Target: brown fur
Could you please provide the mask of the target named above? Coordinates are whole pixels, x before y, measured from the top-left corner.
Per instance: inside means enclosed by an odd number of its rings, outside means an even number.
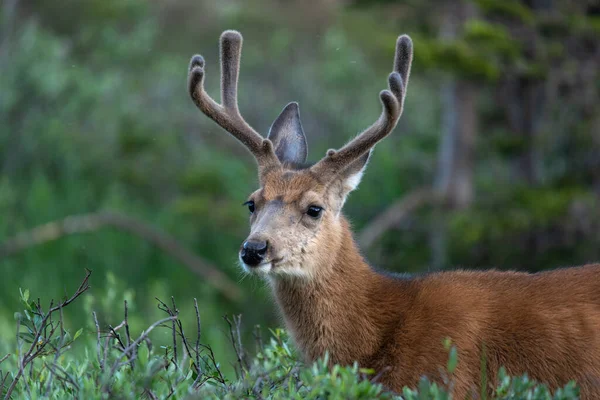
[[[455,398],[473,397],[480,393],[482,356],[485,360],[490,392],[500,365],[511,375],[525,374],[556,389],[574,378],[581,386],[583,399],[600,396],[600,282],[600,264],[534,274],[493,271],[452,271],[407,278],[377,273],[362,258],[353,240],[349,224],[336,208],[345,194],[341,180],[325,188],[307,171],[273,171],[265,180],[265,186],[253,194],[258,210],[252,218],[252,236],[263,235],[271,242],[272,259],[279,259],[282,251],[289,262],[274,267],[266,274],[291,335],[307,360],[312,361],[328,352],[332,363],[349,364],[357,360],[361,366],[384,372],[380,381],[388,388],[399,392],[403,386],[415,387],[421,375],[441,383],[449,354],[442,344],[449,337],[458,350],[459,363],[452,378]],[[289,214],[302,207],[308,192],[309,202],[321,201],[327,210],[316,228],[306,240],[297,220],[289,221]],[[311,260],[292,262],[289,258],[303,255]],[[306,269],[305,273],[289,273],[293,268]]]

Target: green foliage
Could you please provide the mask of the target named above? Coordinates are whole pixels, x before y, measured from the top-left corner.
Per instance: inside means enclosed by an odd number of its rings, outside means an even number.
[[[426,68],[438,69],[442,65],[444,70],[466,79],[477,81],[494,81],[500,78],[504,59],[513,59],[517,57],[519,44],[508,37],[503,28],[483,21],[471,20],[465,24],[463,35],[459,38],[450,40],[420,39],[415,40],[415,46],[421,50],[415,55],[416,61]]]
[[[240,279],[235,254],[247,232],[247,211],[240,205],[257,185],[253,160],[232,138],[193,108],[185,89],[186,64],[193,53],[201,52],[207,60],[207,88],[212,95],[218,93],[218,37],[223,28],[239,29],[245,36],[239,96],[242,113],[263,135],[286,101],[300,102],[312,160],[318,159],[327,148],[339,146],[376,119],[380,111],[377,93],[384,88],[397,34],[407,32],[415,39],[415,62],[404,113],[397,130],[376,149],[360,189],[352,194],[344,209],[358,232],[389,205],[414,189],[435,183],[445,106],[440,99],[441,83],[457,78],[477,87],[477,141],[473,173],[476,197],[467,209],[424,208],[385,235],[375,248],[363,250],[373,263],[388,270],[415,272],[430,268],[433,253],[432,236],[447,219],[447,266],[519,268],[535,270],[599,259],[600,253],[599,163],[597,63],[588,56],[597,50],[598,16],[570,2],[556,1],[554,13],[539,12],[520,0],[477,0],[458,3],[474,6],[479,11],[459,25],[454,38],[441,38],[441,21],[452,2],[361,0],[359,9],[326,2],[281,4],[272,0],[241,2],[182,1],[158,4],[141,0],[36,0],[21,2],[11,15],[8,1],[0,5],[0,243],[41,224],[75,214],[114,210],[137,217],[171,234],[185,246],[217,266],[243,289],[244,300],[235,304],[180,263],[137,237],[110,229],[62,238],[0,259],[3,276],[0,286],[0,350],[14,347],[14,284],[51,298],[60,298],[65,288],[76,284],[83,267],[96,271],[95,282],[82,308],[65,311],[67,325],[86,328],[59,362],[75,376],[92,376],[95,365],[91,311],[96,309],[101,323],[120,319],[123,298],[129,302],[131,330],[139,332],[158,317],[154,297],[199,298],[204,325],[203,336],[213,347],[224,374],[230,379],[233,352],[221,331],[221,315],[241,311],[248,323],[275,326],[278,322],[263,284],[252,279]],[[261,355],[273,365],[273,375],[258,385],[261,389],[293,369],[293,382],[314,382],[315,390],[346,390],[354,369],[338,369],[334,375],[296,365],[295,355]],[[535,136],[517,122],[524,93],[517,93],[510,102],[498,95],[530,80],[547,86],[530,101],[540,108]],[[229,388],[238,392],[251,390],[269,366],[259,365]],[[534,182],[524,181],[520,169],[527,154],[533,154],[540,177]],[[24,340],[36,323],[21,312]],[[176,371],[161,370],[159,382],[179,379]],[[425,383],[419,394],[442,389]],[[194,317],[191,305],[182,308],[181,316]],[[160,361],[161,351],[154,347],[147,355]],[[282,351],[285,340],[264,350]],[[363,394],[376,389],[364,382]],[[148,372],[140,367],[137,383]]]
[[[92,399],[112,398],[135,399],[146,396],[152,398],[203,398],[226,399],[248,398],[271,399],[362,399],[447,400],[451,398],[446,388],[452,385],[451,377],[458,363],[456,348],[447,340],[444,346],[450,351],[446,374],[450,377],[443,387],[424,378],[415,389],[404,388],[400,397],[388,391],[375,381],[374,371],[352,366],[330,365],[327,355],[309,366],[300,362],[284,330],[274,329],[268,345],[259,347],[259,351],[249,367],[241,368],[242,376],[233,381],[224,376],[211,348],[199,342],[200,336],[195,342],[185,335],[176,308],[171,308],[159,300],[159,306],[170,315],[147,328],[137,338],[130,335],[127,310],[125,320],[114,329],[111,325],[105,334],[82,336],[83,328],[78,330],[71,336],[63,318],[63,310],[81,294],[87,290],[88,275],[71,300],[64,300],[53,320],[53,310],[43,311],[39,301],[31,301],[29,290],[20,290],[20,300],[25,309],[15,315],[18,327],[27,327],[26,331],[20,334],[13,354],[3,358],[0,374],[0,393],[15,398],[41,399],[70,397]],[[570,400],[578,398],[578,391],[573,381],[553,394],[543,385],[538,384],[525,376],[517,378],[510,377],[501,369],[494,399]],[[156,346],[149,336],[155,328],[167,330],[173,338],[180,338],[170,345]],[[76,353],[70,350],[74,343],[83,340],[84,351]],[[182,354],[177,358],[177,347]]]
[[[533,24],[535,19],[533,12],[525,5],[522,2],[514,0],[501,1],[493,0],[475,0],[475,3],[485,12],[495,15],[499,15],[517,19],[527,24]]]
[[[579,398],[579,391],[574,381],[570,382],[564,387],[557,390],[553,393],[550,392],[546,385],[537,383],[526,376],[516,378],[507,376],[506,371],[501,367],[498,378],[500,382],[496,391],[497,399],[507,400],[516,398],[521,399],[560,400],[575,399]]]

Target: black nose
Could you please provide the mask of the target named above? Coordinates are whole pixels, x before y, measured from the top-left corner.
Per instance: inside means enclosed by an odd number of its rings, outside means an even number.
[[[242,259],[245,264],[249,266],[256,266],[260,264],[263,260],[267,251],[268,247],[268,243],[266,241],[248,240],[243,244],[242,249],[240,253]]]

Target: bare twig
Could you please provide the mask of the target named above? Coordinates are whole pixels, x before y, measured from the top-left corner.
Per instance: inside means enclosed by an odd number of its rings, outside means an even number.
[[[124,300],[124,319],[126,334],[127,345],[129,346],[129,345],[131,341],[130,331],[128,321],[128,305],[127,300]]]
[[[76,390],[79,390],[79,386],[76,381],[66,370],[56,363],[51,364],[45,364],[46,368],[50,370],[52,376],[56,376],[59,380],[64,385],[65,381],[72,385]],[[46,397],[49,397],[48,393]]]
[[[126,340],[127,346],[129,346],[131,342],[130,329],[128,321],[128,305],[127,300],[124,300],[124,323],[126,335]],[[131,359],[131,368],[135,368],[135,360]]]
[[[384,366],[377,374],[370,379],[370,382],[373,383],[378,383],[380,379],[392,369],[390,366]]]
[[[108,340],[116,340],[115,347],[120,351],[109,371],[107,367],[106,354],[102,362],[105,369],[105,375],[110,378],[101,383],[101,392],[111,396],[111,377],[120,369],[137,359],[138,353],[138,348],[142,341],[149,341],[148,348],[151,349],[151,343],[148,337],[149,332],[158,327],[163,327],[172,330],[175,350],[173,356],[166,356],[161,363],[154,365],[155,372],[163,368],[168,368],[171,363],[175,364],[176,368],[188,364],[188,356],[191,360],[192,368],[197,374],[191,388],[196,389],[208,380],[214,380],[224,386],[227,384],[211,348],[200,343],[201,331],[199,309],[197,299],[194,303],[197,321],[197,331],[196,344],[192,346],[184,331],[182,323],[178,317],[179,311],[173,297],[169,305],[157,298],[158,308],[168,314],[168,317],[156,322],[143,332],[139,338],[134,341],[127,339],[128,344],[123,343],[125,339],[121,339],[118,330],[127,328],[126,320],[113,328],[111,326],[106,336],[107,343],[105,349],[109,347]],[[187,379],[188,374],[180,374],[173,377],[165,377],[165,381],[171,390],[164,398],[169,398],[175,394],[175,389],[183,380]],[[233,331],[239,331],[241,321],[239,316],[233,319]],[[203,374],[201,365],[207,365],[213,373],[207,375]],[[101,338],[97,317],[94,315],[98,338]],[[149,387],[144,387],[144,396],[152,398],[152,393],[148,392]],[[179,348],[177,335],[181,338],[183,346]],[[236,348],[240,348],[241,341],[235,341]],[[97,352],[100,354],[102,348],[98,347]],[[201,357],[202,351],[206,351],[205,355]],[[183,347],[183,352],[178,351]]]
[[[179,319],[175,322],[177,322],[178,332],[183,344],[184,351],[184,359],[186,358],[185,357],[189,357],[193,359],[192,351],[190,347],[189,342],[184,332],[182,323],[180,319]],[[196,369],[197,369],[197,373],[200,373],[199,365],[195,365]],[[195,361],[192,362],[195,364]]]
[[[101,334],[99,325],[96,312],[94,311],[92,312],[95,325],[97,334],[97,343],[96,348],[98,360],[101,372],[104,372],[104,364],[105,359],[102,356]]]
[[[17,356],[18,372],[16,376],[13,380],[11,386],[16,383],[20,376],[24,375],[24,361],[23,342],[20,338],[20,333],[21,323],[20,318],[17,322],[16,336],[17,344]]]
[[[23,348],[23,342],[20,338],[21,319],[19,317],[17,320],[16,334],[17,352],[16,350],[17,358],[17,363],[20,371],[21,370],[23,369],[22,365],[23,359],[22,355],[23,353],[22,346]]]
[[[16,375],[8,389],[5,395],[5,400],[10,399],[11,395],[20,379],[24,373],[26,366],[43,352],[48,342],[47,338],[51,337],[54,333],[57,327],[56,325],[51,326],[49,334],[46,329],[53,313],[60,310],[70,304],[90,288],[89,283],[89,278],[91,274],[91,270],[86,270],[86,274],[81,284],[71,297],[61,302],[56,306],[52,306],[52,301],[48,311],[43,317],[39,324],[39,329],[35,328],[35,335],[30,347],[19,360],[19,369]],[[21,341],[18,334],[20,326],[20,322],[18,322],[17,329],[17,342],[20,343]],[[38,313],[42,314],[39,299],[38,301]],[[44,332],[44,339],[41,338]],[[18,354],[23,354],[20,350]],[[25,387],[28,391],[28,386]]]
[[[126,300],[124,302],[124,320],[114,327],[108,324],[108,331],[105,337],[104,352],[104,356],[101,362],[101,370],[103,370],[108,356],[108,351],[111,346],[110,341],[115,339],[116,343],[115,348],[121,352],[123,352],[132,344],[130,333],[128,319],[128,304]],[[128,360],[122,363],[119,367],[129,364],[132,369],[135,365],[135,360],[137,357],[137,348],[133,348],[133,354],[124,354]],[[94,315],[98,338],[98,344],[97,349],[100,359],[101,344],[100,346],[101,341],[100,330],[95,313]],[[122,339],[118,331],[123,328],[125,329],[125,339]],[[149,342],[148,337],[143,339]],[[151,347],[151,342],[149,345],[149,350]]]
[[[256,352],[261,354],[264,350],[264,346],[261,332],[261,328],[260,325],[255,325],[255,326],[252,333],[254,338],[256,348]]]
[[[124,350],[123,348],[122,357],[133,357],[133,352],[137,347],[154,329],[163,324],[171,321],[178,318],[176,316],[171,316],[160,320],[154,323],[141,333],[140,337],[134,341],[128,346]],[[117,360],[112,366],[110,376],[113,376],[120,366],[127,364],[128,360],[126,363],[122,363]]]
[[[177,333],[175,320],[172,320],[171,330],[172,332],[173,352],[173,356],[172,360],[177,368]],[[157,308],[173,317],[177,317],[178,313],[174,305],[173,309],[172,309],[161,300],[155,297],[158,302]],[[174,300],[172,296],[172,300],[173,304],[174,304]],[[164,354],[167,356],[167,353]]]
[[[0,359],[0,364],[10,357],[11,354],[7,354]]]
[[[430,188],[421,188],[415,190],[397,201],[373,219],[358,235],[358,241],[364,250],[371,247],[384,233],[396,225],[408,215],[424,205],[441,202],[442,198],[437,192]]]
[[[55,357],[54,355],[53,365],[57,365],[59,357],[62,353],[63,347],[65,344],[65,337],[64,322],[63,309],[61,306],[59,310],[60,312],[59,321],[60,331],[59,340],[59,344],[55,351]],[[49,397],[51,390],[52,380],[55,375],[53,370],[49,368],[50,371],[52,372],[48,378],[46,389],[46,397]]]
[[[220,383],[225,386],[227,382],[223,376],[213,351],[211,347],[203,344],[201,344],[202,347],[208,351],[208,357],[211,363],[215,369],[218,375],[219,376],[213,377],[216,380]]]
[[[177,346],[177,337],[176,322],[174,319],[172,322],[172,329],[173,351],[173,357],[176,368],[178,368]],[[178,311],[175,304],[174,297],[171,297],[173,306],[172,314],[176,316],[178,315]]]
[[[177,336],[181,338],[183,345],[184,352],[183,353],[184,361],[186,357],[192,358],[193,367],[195,368],[197,373],[200,374],[200,367],[198,362],[199,358],[198,345],[198,341],[197,341],[195,350],[196,354],[196,358],[192,354],[192,350],[186,335],[185,334],[181,320],[178,319],[173,322],[171,327],[173,336],[174,364],[178,367]],[[168,306],[158,298],[155,299],[159,302],[158,307],[162,312],[163,311],[172,316],[176,316],[179,314],[179,310],[177,309],[174,297],[171,297],[173,309]],[[199,315],[197,311],[197,322],[199,325]]]
[[[37,245],[56,240],[69,235],[92,232],[108,226],[133,234],[151,243],[172,256],[193,272],[197,274],[223,293],[228,299],[235,301],[240,300],[241,294],[240,288],[222,272],[206,260],[194,254],[181,244],[173,237],[153,226],[133,217],[107,211],[89,214],[68,216],[64,219],[47,223],[17,235],[0,244],[0,259],[7,257]]]
[[[245,370],[249,370],[249,367],[245,350],[242,344],[241,324],[242,320],[242,315],[240,314],[236,316],[234,314],[233,318],[235,325],[235,329],[237,341],[238,349],[239,349],[242,356],[242,360]]]
[[[238,378],[241,378],[243,376],[243,372],[248,369],[246,362],[246,358],[244,349],[241,342],[241,315],[233,316],[233,321],[227,316],[223,316],[223,318],[227,323],[229,327],[230,339],[235,352],[237,357],[237,361],[239,366],[239,374]],[[237,374],[237,367],[236,372]]]
[[[1,394],[4,390],[5,385],[8,377],[9,377],[10,374],[8,372],[3,374],[2,373],[0,370],[0,392]]]
[[[117,329],[113,328],[110,324],[109,327],[110,337],[115,338],[119,346],[119,350],[123,351],[127,346],[123,343],[119,334],[117,331],[118,328],[120,328],[120,326],[117,326]]]
[[[195,345],[195,356],[196,356],[195,360],[197,371],[198,376],[202,376],[200,365],[200,353],[199,349],[201,337],[201,321],[200,316],[197,299],[195,297],[194,299],[194,305],[196,317],[197,327],[197,335]]]
[[[107,335],[105,338],[104,342],[103,355],[103,361],[104,369],[106,369],[106,365],[107,365],[106,361],[108,358],[108,354],[110,347],[110,341],[112,337],[112,335]]]
[[[146,389],[145,388],[144,393],[149,399],[154,400],[158,400],[158,398],[150,389]]]

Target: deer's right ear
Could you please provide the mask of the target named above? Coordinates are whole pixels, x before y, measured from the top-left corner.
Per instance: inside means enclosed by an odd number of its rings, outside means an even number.
[[[307,147],[306,138],[300,120],[298,104],[294,102],[287,105],[271,126],[268,136],[272,143],[276,154],[281,163],[302,164],[306,161],[307,155]]]

